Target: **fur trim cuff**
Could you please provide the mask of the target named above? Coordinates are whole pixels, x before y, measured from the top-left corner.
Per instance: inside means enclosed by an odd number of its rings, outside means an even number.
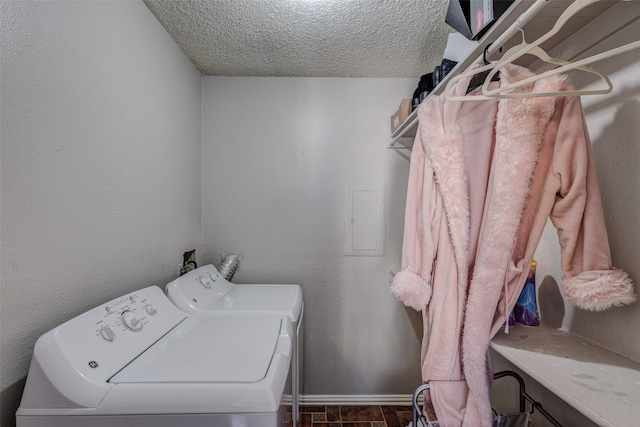
[[[633,284],[626,272],[615,268],[611,270],[598,270],[586,271],[573,277],[564,277],[561,284],[563,293],[569,301],[573,302],[579,308],[594,311],[602,311],[615,306],[619,306],[635,302],[636,298],[633,288]]]
[[[429,302],[431,297],[432,289],[429,282],[417,274],[409,271],[403,270],[396,274],[391,289],[391,293],[406,306],[413,308],[417,311],[421,311],[426,307]]]

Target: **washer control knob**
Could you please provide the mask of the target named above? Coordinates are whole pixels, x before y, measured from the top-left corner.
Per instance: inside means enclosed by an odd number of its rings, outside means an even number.
[[[132,331],[137,332],[141,330],[143,326],[142,319],[135,313],[129,310],[125,310],[121,315],[122,322],[126,328]]]
[[[202,285],[203,286],[208,289],[211,288],[211,283],[207,277],[203,276],[201,276],[200,278],[199,276],[199,281]]]
[[[143,306],[148,314],[153,316],[157,314],[157,310],[152,304],[148,303]]]
[[[116,335],[112,329],[108,326],[105,326],[100,329],[100,334],[103,339],[109,342],[113,342],[115,339]]]
[[[217,280],[217,275],[214,273],[209,272],[208,274],[210,279],[214,282],[218,281]]]

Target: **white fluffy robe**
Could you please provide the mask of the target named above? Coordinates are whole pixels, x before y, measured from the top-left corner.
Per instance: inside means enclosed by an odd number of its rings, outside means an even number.
[[[404,234],[402,271],[396,275],[391,292],[406,305],[423,312],[424,333],[421,357],[423,381],[431,383],[428,399],[441,426],[491,426],[489,341],[503,324],[514,305],[525,282],[536,246],[549,217],[558,229],[564,276],[561,286],[565,297],[582,309],[601,310],[635,301],[632,283],[626,273],[612,267],[610,253],[591,148],[579,97],[543,97],[465,102],[450,102],[440,96],[428,98],[419,108],[419,127],[411,159]],[[536,92],[568,90],[572,87],[563,77],[555,75],[518,90]],[[509,65],[501,71],[502,82],[515,82],[532,75],[527,69]],[[462,80],[453,90],[459,95],[464,94],[469,81]]]

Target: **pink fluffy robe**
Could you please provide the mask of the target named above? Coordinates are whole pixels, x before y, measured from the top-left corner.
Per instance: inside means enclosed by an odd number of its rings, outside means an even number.
[[[589,138],[579,97],[541,97],[463,102],[446,101],[442,95],[427,98],[418,109],[419,127],[411,157],[406,210],[401,272],[393,279],[392,292],[402,303],[423,313],[424,330],[421,359],[423,381],[431,384],[427,399],[427,413],[434,413],[441,426],[491,426],[490,384],[492,378],[489,343],[505,321],[525,283],[537,244],[549,217],[557,229],[561,248],[561,264],[564,275],[561,286],[564,297],[582,309],[601,310],[635,301],[633,285],[626,273],[613,268]],[[541,93],[573,89],[564,76],[554,75],[516,90]],[[533,76],[529,70],[515,66],[508,66],[501,70],[501,84],[514,82]],[[468,79],[459,81],[453,89],[454,95],[465,95]]]

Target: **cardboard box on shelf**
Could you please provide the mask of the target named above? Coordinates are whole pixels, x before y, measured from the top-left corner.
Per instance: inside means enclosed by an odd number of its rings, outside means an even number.
[[[395,113],[391,117],[391,131],[392,133],[397,129],[400,124],[404,122],[411,113],[411,107],[412,99],[402,99],[399,107]]]

